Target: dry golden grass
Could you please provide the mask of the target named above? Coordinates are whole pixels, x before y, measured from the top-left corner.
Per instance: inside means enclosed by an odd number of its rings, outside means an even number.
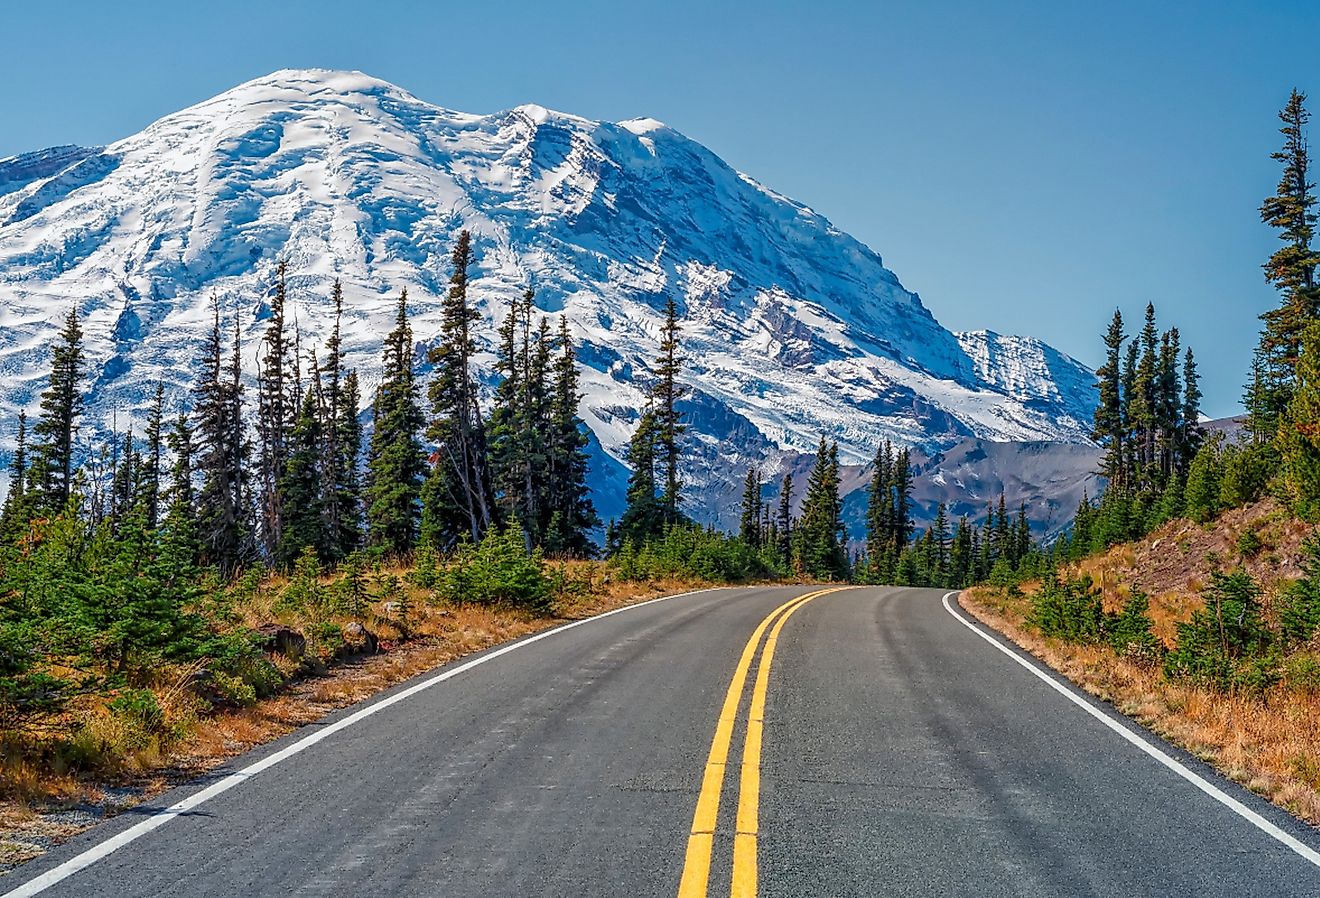
[[[48,840],[59,842],[84,828],[51,817],[49,812],[71,807],[106,808],[104,787],[115,786],[114,808],[150,798],[247,750],[270,741],[412,677],[472,653],[564,623],[667,594],[701,588],[712,584],[670,579],[642,584],[611,580],[604,565],[592,562],[565,562],[564,574],[576,588],[560,598],[556,617],[537,617],[515,609],[430,603],[428,591],[406,585],[416,611],[406,627],[390,616],[370,612],[363,622],[381,638],[382,653],[329,667],[318,675],[291,682],[281,693],[248,707],[201,715],[194,699],[175,686],[185,671],[169,671],[156,691],[176,738],[152,740],[144,745],[114,747],[120,758],[116,773],[103,781],[58,772],[48,763],[36,764],[17,749],[0,748],[0,872],[41,852],[31,846]],[[250,627],[273,620],[299,624],[280,614],[275,603],[287,578],[272,575],[240,607],[243,622]],[[119,737],[102,704],[90,702],[71,711],[89,737],[113,744]],[[285,674],[293,674],[297,664],[275,657]],[[407,570],[396,566],[385,571],[401,577]]]
[[[1320,824],[1320,692],[1277,686],[1258,697],[1231,694],[1169,682],[1157,668],[1139,665],[1123,658],[1105,646],[1076,646],[1039,636],[1024,625],[1030,598],[1006,596],[996,591],[978,588],[964,592],[960,601],[968,610],[1089,692],[1211,764],[1231,778],[1313,824]],[[1165,598],[1157,630],[1166,631],[1177,619],[1174,599]]]

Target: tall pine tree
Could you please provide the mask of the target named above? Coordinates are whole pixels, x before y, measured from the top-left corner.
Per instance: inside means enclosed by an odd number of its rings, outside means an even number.
[[[373,403],[373,428],[368,456],[365,498],[369,545],[393,554],[402,555],[412,551],[417,541],[421,511],[420,494],[427,461],[418,437],[425,422],[418,400],[413,363],[413,344],[407,309],[407,289],[399,297],[394,328],[385,339],[382,364],[382,380]]]

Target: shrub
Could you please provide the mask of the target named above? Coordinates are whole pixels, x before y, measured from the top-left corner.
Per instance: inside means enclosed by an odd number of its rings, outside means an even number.
[[[1041,588],[1032,598],[1033,606],[1029,620],[1043,635],[1077,643],[1099,642],[1104,636],[1105,620],[1101,597],[1094,589],[1090,578],[1060,580],[1051,576],[1043,583]]]
[[[430,545],[424,545],[415,550],[413,570],[406,576],[409,581],[420,588],[427,590],[434,589],[440,581],[441,575],[438,553]]]
[[[338,606],[347,615],[354,618],[359,618],[365,615],[370,602],[370,596],[367,588],[366,575],[370,563],[368,555],[361,551],[356,551],[349,554],[340,565],[343,576],[336,584]]]
[[[525,548],[522,531],[515,521],[503,528],[490,530],[476,546],[466,542],[461,545],[452,563],[444,573],[439,586],[440,595],[450,602],[507,605],[545,614],[552,610],[552,583],[545,571],[545,563],[539,548],[529,555]]]
[[[281,593],[278,604],[288,610],[316,613],[326,611],[327,594],[320,582],[322,571],[315,549],[308,545],[303,550],[295,562],[293,572],[288,583]]]
[[[1115,652],[1139,662],[1155,662],[1162,656],[1164,647],[1153,632],[1149,611],[1149,597],[1144,593],[1135,589],[1129,596],[1122,610],[1116,615],[1107,615],[1105,621],[1106,638]]]
[[[771,552],[759,550],[738,537],[694,525],[680,525],[669,528],[664,535],[639,545],[626,537],[610,562],[620,579],[628,581],[646,581],[665,578],[687,579],[694,578],[718,582],[742,582],[746,580],[779,576],[778,561]]]
[[[1294,643],[1308,641],[1320,628],[1320,538],[1313,534],[1303,542],[1304,559],[1303,564],[1304,576],[1287,587],[1280,596],[1279,619],[1281,632],[1286,641]]]
[[[1320,693],[1320,654],[1313,652],[1296,652],[1285,660],[1282,671],[1282,680],[1287,687],[1295,691],[1311,694]]]
[[[1260,552],[1264,545],[1263,540],[1255,530],[1247,529],[1240,534],[1237,541],[1237,550],[1241,557],[1245,559],[1253,558]]]
[[[110,712],[148,733],[157,732],[164,723],[164,715],[155,695],[150,689],[124,689],[107,705]]]
[[[1277,679],[1278,658],[1273,651],[1273,639],[1262,618],[1259,585],[1244,571],[1238,570],[1228,574],[1214,572],[1210,586],[1201,593],[1206,606],[1193,613],[1192,620],[1178,624],[1176,646],[1165,659],[1165,673],[1170,677],[1223,688],[1243,687],[1256,692]]]
[[[1221,464],[1218,440],[1208,439],[1194,457],[1189,468],[1184,493],[1185,510],[1188,517],[1200,523],[1208,522],[1217,516],[1221,509]]]
[[[1220,505],[1225,508],[1239,507],[1257,501],[1265,492],[1278,465],[1278,454],[1271,445],[1231,444],[1224,448],[1221,457]]]

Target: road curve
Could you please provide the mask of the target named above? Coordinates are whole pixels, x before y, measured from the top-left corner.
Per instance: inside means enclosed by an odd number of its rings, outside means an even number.
[[[122,815],[0,880],[0,894],[53,898],[336,896],[667,896],[686,894],[784,896],[1250,896],[1320,895],[1320,867],[1304,855],[1320,846],[1315,832],[1156,739],[1142,738],[1267,822],[1264,829],[1132,745],[947,611],[938,591],[868,587],[829,592],[784,608],[811,587],[761,587],[701,592],[637,607],[525,642],[446,678],[428,675],[365,704],[398,699],[369,715],[354,707],[236,760],[217,774]],[[751,652],[727,728],[728,756],[714,771],[721,713],[746,652]],[[691,845],[709,845],[708,885],[693,887]],[[696,835],[714,781],[718,807],[705,840]],[[151,815],[192,796],[193,807],[169,818]],[[735,836],[754,869],[734,869]],[[264,761],[268,766],[251,776],[222,779]],[[1296,842],[1292,848],[1265,830],[1271,825]],[[758,675],[764,710],[754,711]]]

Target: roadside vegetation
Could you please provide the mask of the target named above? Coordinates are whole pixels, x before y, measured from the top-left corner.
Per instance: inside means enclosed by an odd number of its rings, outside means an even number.
[[[1070,535],[1051,552],[1056,563],[1042,575],[981,587],[964,594],[967,607],[1091,691],[1217,766],[1226,774],[1312,822],[1320,824],[1320,520],[1320,290],[1314,275],[1320,256],[1311,246],[1316,216],[1305,129],[1308,121],[1304,95],[1295,91],[1280,114],[1283,145],[1273,156],[1284,168],[1277,191],[1261,204],[1261,220],[1277,229],[1283,244],[1264,264],[1266,278],[1280,290],[1280,305],[1262,315],[1263,328],[1243,393],[1247,413],[1239,435],[1205,434],[1187,406],[1198,398],[1190,352],[1182,368],[1182,409],[1168,397],[1179,395],[1176,328],[1159,337],[1149,305],[1144,330],[1129,341],[1119,312],[1105,337],[1107,360],[1099,371],[1101,400],[1094,435],[1106,450],[1103,472],[1109,483],[1100,503],[1083,502]]]
[[[271,291],[254,398],[245,394],[237,327],[217,308],[189,405],[168,413],[160,386],[143,433],[122,432],[98,447],[79,443],[87,368],[77,310],[68,314],[34,426],[20,415],[9,489],[0,516],[0,800],[81,795],[89,786],[178,767],[199,754],[218,759],[253,743],[242,735],[208,736],[281,709],[272,725],[246,726],[250,734],[277,734],[285,722],[310,720],[298,707],[326,710],[318,684],[338,683],[354,698],[370,694],[352,684],[382,685],[487,644],[663,591],[778,576],[784,572],[739,539],[696,527],[680,510],[677,324],[671,303],[666,356],[657,361],[650,467],[638,455],[625,542],[603,561],[591,534],[600,524],[590,498],[573,343],[562,319],[557,335],[535,312],[530,291],[512,302],[499,331],[499,384],[484,417],[471,370],[473,306],[466,293],[471,244],[465,232],[457,242],[441,337],[427,355],[429,381],[419,382],[405,291],[382,349],[383,379],[370,404],[371,434],[364,440],[357,376],[344,368],[338,323],[345,299],[337,285],[330,299],[337,323],[319,358],[284,321],[288,292],[283,264]]]

